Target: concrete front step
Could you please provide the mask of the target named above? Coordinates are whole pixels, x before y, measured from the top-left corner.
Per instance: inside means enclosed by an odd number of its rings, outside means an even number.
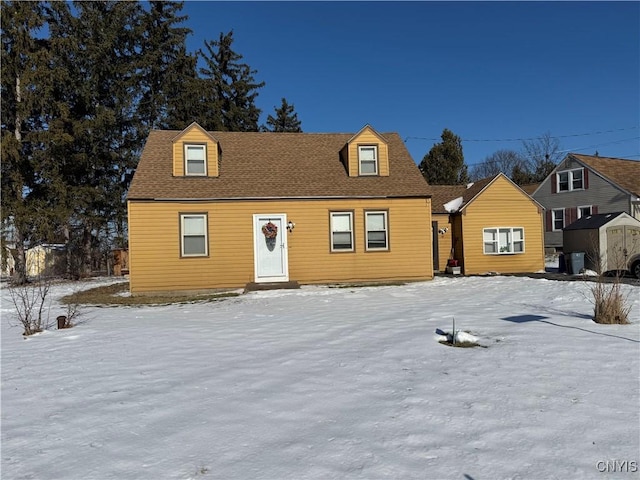
[[[297,281],[289,281],[287,282],[275,282],[261,283],[251,282],[246,284],[244,291],[245,293],[253,291],[264,290],[289,289],[298,289],[301,287]]]

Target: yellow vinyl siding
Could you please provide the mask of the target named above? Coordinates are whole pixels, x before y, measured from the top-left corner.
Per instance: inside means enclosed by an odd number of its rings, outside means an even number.
[[[371,145],[377,145],[378,149],[378,176],[389,176],[389,163],[388,146],[370,127],[366,127],[356,136],[352,139],[348,146],[348,176],[355,177],[359,176],[359,165],[358,146]]]
[[[191,127],[193,128],[188,129],[173,141],[173,176],[185,176],[185,162],[184,153],[186,144],[205,144],[207,157],[207,176],[216,178],[219,174],[218,169],[218,152],[217,143],[213,141],[211,137],[202,130],[196,126]]]
[[[198,202],[129,202],[130,285],[132,294],[159,291],[198,290],[241,287],[254,280],[253,214],[272,213],[283,213],[296,224],[292,233],[287,232],[288,250],[289,278],[305,284],[361,281],[424,280],[433,277],[430,228],[430,201],[426,199],[394,199],[388,200],[234,201],[210,203]],[[208,257],[180,258],[179,214],[189,212],[208,213]],[[389,251],[365,252],[364,210],[389,210]],[[354,252],[330,252],[329,211],[353,211]]]
[[[535,272],[544,269],[544,252],[542,216],[538,206],[525,194],[503,177],[499,177],[464,209],[461,218],[464,251],[463,266],[465,274],[480,274],[490,272],[508,273]],[[483,229],[493,227],[524,227],[525,253],[505,255],[484,255]]]

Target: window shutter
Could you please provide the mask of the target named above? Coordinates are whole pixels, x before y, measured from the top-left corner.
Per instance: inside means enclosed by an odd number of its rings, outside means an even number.
[[[546,231],[550,231],[549,232],[553,230],[553,225],[552,212],[551,210],[547,210],[546,213]]]
[[[565,210],[565,226],[567,226],[576,221],[577,217],[577,207],[571,207],[566,209]]]
[[[594,205],[592,207],[592,215],[598,214],[598,207]]]
[[[551,193],[553,194],[557,193],[557,174],[555,173],[550,177],[551,183]]]
[[[589,187],[589,177],[588,172],[590,171],[586,168],[584,168],[583,171],[583,177],[584,189],[588,189]]]

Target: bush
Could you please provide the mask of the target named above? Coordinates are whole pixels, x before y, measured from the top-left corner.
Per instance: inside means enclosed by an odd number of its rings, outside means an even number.
[[[595,268],[597,275],[590,288],[592,295],[592,301],[594,305],[594,312],[593,321],[602,324],[629,324],[628,316],[631,310],[631,306],[627,296],[622,290],[622,279],[623,271],[619,269],[613,270],[613,278],[606,278],[607,270],[611,270],[610,265],[620,266],[624,265],[623,248],[619,243],[609,245],[610,249],[607,268],[598,244],[594,240],[589,251],[587,252],[587,256]]]
[[[48,279],[38,279],[31,282],[18,285],[10,285],[9,292],[16,312],[16,316],[24,330],[22,335],[27,336],[43,331],[49,327],[49,309],[45,306],[51,285]]]
[[[629,324],[628,316],[630,312],[631,308],[626,296],[622,291],[620,282],[617,277],[612,283],[605,283],[600,275],[598,279],[591,288],[594,305],[594,315],[593,319],[596,323],[605,324]]]

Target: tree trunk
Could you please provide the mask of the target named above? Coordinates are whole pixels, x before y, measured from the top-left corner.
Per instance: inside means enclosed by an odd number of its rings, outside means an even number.
[[[15,256],[14,254],[15,268],[13,278],[13,284],[22,285],[27,282],[26,253],[24,234],[17,224],[15,216],[13,219],[13,226],[15,233],[14,239],[15,243]],[[17,75],[15,89],[17,106],[16,110],[15,129],[14,133],[16,140],[20,143],[22,142],[21,127],[21,118],[19,114],[21,99],[20,77]],[[24,201],[22,190],[16,189],[15,193],[17,202],[19,204]]]
[[[16,85],[15,90],[17,107],[16,108],[15,131],[15,137],[18,142],[21,142],[22,138],[21,137],[21,118],[19,112],[20,108],[19,106],[21,102],[21,95],[20,78],[18,75],[16,78]]]
[[[89,226],[85,226],[83,233],[83,264],[82,269],[83,277],[87,277],[90,276],[92,269],[92,237],[91,232],[92,228]]]
[[[24,285],[27,281],[26,254],[26,250],[24,244],[24,239],[22,233],[16,226],[15,229],[15,248],[14,261],[15,263],[12,281],[15,285]]]
[[[73,261],[72,248],[70,238],[70,228],[68,224],[64,226],[63,233],[66,247],[65,252],[66,263],[65,270],[65,277],[68,279],[75,279],[74,277],[75,273],[73,267]]]

